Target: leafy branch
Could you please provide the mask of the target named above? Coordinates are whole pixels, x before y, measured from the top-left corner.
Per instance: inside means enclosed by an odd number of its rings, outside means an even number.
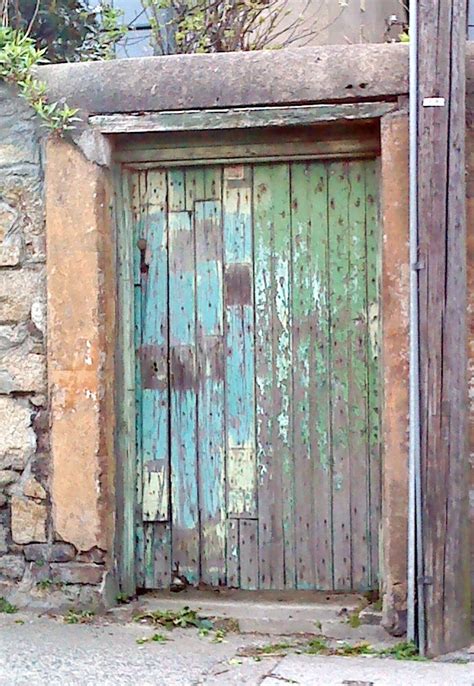
[[[77,109],[71,108],[66,104],[49,103],[46,94],[46,85],[34,75],[34,68],[43,62],[45,50],[37,48],[34,40],[24,33],[4,25],[0,29],[0,79],[17,87],[21,96],[26,100],[49,130],[58,134],[70,129],[74,128],[74,122],[80,119],[76,117]]]

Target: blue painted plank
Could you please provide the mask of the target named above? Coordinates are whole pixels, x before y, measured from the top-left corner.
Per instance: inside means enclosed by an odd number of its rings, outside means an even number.
[[[252,250],[251,167],[238,166],[225,167],[223,192],[224,210],[225,298],[226,326],[226,392],[225,396],[227,461],[227,512],[229,517],[257,517],[256,459],[255,440],[254,332]]]
[[[222,218],[221,203],[217,201],[195,202],[196,283],[197,323],[197,358],[199,374],[198,391],[198,429],[200,517],[201,537],[201,581],[214,586],[225,584],[225,452],[224,429],[224,378],[222,260]]]
[[[146,243],[144,262],[142,268],[142,319],[143,323],[141,353],[143,495],[143,521],[167,521],[169,517],[169,470],[168,437],[168,316],[167,308],[168,294],[168,243],[166,213],[166,176],[165,172],[149,171],[148,176],[149,193],[147,198],[145,239]]]
[[[199,580],[199,512],[198,499],[196,371],[195,268],[193,228],[189,212],[170,212],[168,216],[169,242],[169,325],[171,390],[170,399],[171,425],[170,430],[172,486],[171,490],[172,512],[172,559],[173,569],[186,577],[190,583],[196,584]]]

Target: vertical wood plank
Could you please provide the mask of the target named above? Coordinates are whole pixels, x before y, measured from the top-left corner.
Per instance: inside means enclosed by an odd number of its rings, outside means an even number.
[[[347,163],[330,163],[328,173],[330,281],[330,297],[331,325],[330,329],[331,351],[331,435],[333,459],[333,517],[334,585],[336,590],[347,590],[351,588],[351,522],[350,499],[349,392],[349,332],[352,326],[349,299],[349,235],[348,214],[349,184]]]
[[[254,519],[246,519],[242,518],[239,522],[239,545],[240,567],[240,588],[247,590],[257,590],[259,581],[258,576],[258,522]]]
[[[311,234],[313,227],[313,199],[311,183],[311,164],[291,164],[292,183],[291,196],[293,254],[292,285],[292,299],[291,303],[293,324],[292,329],[293,370],[293,446],[295,465],[295,481],[302,486],[295,500],[295,549],[296,553],[297,587],[303,589],[314,589],[316,581],[315,568],[317,544],[315,533],[315,503],[311,492],[314,479],[314,456],[311,450],[310,393],[311,362],[315,360],[311,352],[311,332],[316,320],[314,310],[314,267],[312,263]]]
[[[419,36],[418,49],[419,94],[418,119],[418,195],[420,279],[419,288],[420,320],[421,434],[421,451],[424,529],[423,534],[423,570],[418,570],[419,578],[428,577],[433,582],[424,586],[428,653],[435,654],[449,652],[470,644],[469,525],[466,428],[467,415],[466,350],[466,226],[465,185],[466,1],[462,0],[420,0],[418,11]],[[445,107],[423,107],[423,98],[440,94],[446,101]]]
[[[195,202],[196,284],[198,399],[198,464],[201,548],[201,581],[215,587],[225,583],[225,449],[224,416],[223,304],[222,243],[222,215],[221,202],[215,201]]]
[[[146,173],[135,172],[131,175],[130,192],[130,198],[133,224],[132,229],[131,247],[133,259],[134,317],[135,394],[135,410],[136,414],[135,429],[135,456],[136,464],[135,497],[136,529],[135,558],[136,580],[137,588],[145,588],[144,568],[145,542],[142,513],[142,498],[143,494],[142,473],[142,432],[141,428],[142,414],[142,392],[140,354],[142,335],[142,298],[139,241],[144,236],[145,226],[143,208],[144,200],[146,193]]]
[[[204,173],[202,168],[194,167],[190,167],[185,170],[185,181],[186,203],[186,209],[189,211],[194,211],[194,202],[205,200]]]
[[[185,576],[190,583],[195,584],[199,581],[199,528],[198,491],[196,402],[195,293],[195,264],[193,228],[189,212],[169,212],[168,218],[169,240],[169,309],[170,375],[171,387],[170,402],[171,432],[170,436],[172,481],[171,486],[172,518],[172,557],[174,570]]]
[[[314,469],[314,478],[312,492],[315,505],[315,528],[316,550],[315,555],[316,587],[320,589],[330,589],[334,588],[333,555],[332,478],[331,429],[330,336],[330,317],[329,294],[330,275],[329,254],[328,183],[328,174],[327,163],[318,162],[311,165],[310,193],[313,198],[311,221],[312,225],[310,246],[314,272],[312,277],[314,286],[313,292],[315,312],[315,317],[310,326],[311,341],[310,356],[310,422],[311,452]]]
[[[179,212],[186,209],[186,193],[185,174],[183,170],[179,169],[170,169],[168,172],[168,208],[170,212]]]
[[[218,166],[206,166],[203,168],[204,182],[204,196],[206,200],[216,200],[220,201],[222,196],[222,168]]]
[[[121,590],[132,596],[136,590],[135,549],[136,523],[136,488],[135,424],[136,418],[135,395],[135,363],[134,354],[135,350],[133,272],[133,251],[132,247],[134,214],[132,204],[133,183],[137,181],[124,171],[120,183],[120,199],[123,204],[122,211],[119,215],[119,236],[117,249],[118,271],[118,314],[117,318],[119,349],[116,371],[118,382],[117,396],[120,400],[117,410],[118,429],[117,442],[119,460],[120,482],[118,525],[120,531],[119,572]]]
[[[369,343],[368,339],[367,304],[367,263],[365,181],[365,162],[353,161],[348,163],[349,197],[348,201],[349,225],[349,281],[348,300],[350,309],[349,350],[349,426],[350,492],[352,555],[352,589],[361,591],[369,589],[370,546],[369,515],[369,488],[368,419],[368,390],[367,386],[368,366],[367,351]]]
[[[369,586],[376,589],[379,584],[379,526],[381,518],[381,446],[380,407],[380,371],[379,367],[380,349],[379,283],[380,265],[380,234],[378,204],[378,167],[376,161],[367,161],[365,168],[366,228],[367,252],[367,304],[368,336],[368,391],[369,471],[369,493],[370,569]]]
[[[291,237],[289,198],[289,165],[255,166],[254,177],[255,284],[257,418],[257,455],[259,474],[259,524],[260,584],[262,588],[276,588],[293,587],[295,583],[294,544],[294,488],[292,455],[290,443],[291,429],[291,355],[289,297]]]
[[[228,518],[227,523],[226,554],[227,576],[227,586],[230,588],[240,588],[240,570],[239,547],[239,520]]]
[[[142,318],[143,322],[142,343],[140,351],[142,391],[142,438],[143,488],[143,521],[167,521],[169,517],[168,390],[168,246],[166,214],[166,173],[157,171],[149,171],[147,180],[148,188],[146,199],[146,206],[142,210],[145,214],[144,250],[142,246]]]
[[[328,255],[327,171],[324,163],[292,164],[293,283],[292,307],[293,311],[293,354],[295,483],[305,485],[304,489],[298,489],[295,504],[297,583],[299,588],[332,589],[331,474],[329,432],[330,419],[329,376]]]
[[[257,507],[255,436],[254,344],[253,285],[252,256],[251,194],[251,167],[238,166],[224,168],[223,209],[224,251],[225,261],[225,311],[226,329],[225,334],[226,356],[225,368],[226,388],[225,393],[227,458],[226,462],[227,484],[227,516],[236,517],[244,516],[257,517]]]

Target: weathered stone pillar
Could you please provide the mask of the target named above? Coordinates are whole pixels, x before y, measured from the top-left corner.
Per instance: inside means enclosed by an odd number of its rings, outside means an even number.
[[[382,223],[383,227],[381,300],[382,304],[382,349],[383,395],[382,430],[383,441],[382,520],[383,617],[383,624],[387,630],[395,635],[402,635],[406,629],[408,509],[408,453],[409,375],[409,223],[408,118],[405,112],[383,117],[381,125],[382,149]]]

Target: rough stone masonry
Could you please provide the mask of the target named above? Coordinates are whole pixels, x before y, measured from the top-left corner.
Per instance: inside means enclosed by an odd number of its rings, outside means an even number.
[[[45,342],[46,302],[46,264],[42,164],[42,131],[29,107],[5,85],[0,85],[0,595],[19,605],[94,604],[99,596],[98,587],[103,577],[104,553],[98,549],[78,553],[72,544],[58,539],[52,527],[49,492],[48,397]]]

